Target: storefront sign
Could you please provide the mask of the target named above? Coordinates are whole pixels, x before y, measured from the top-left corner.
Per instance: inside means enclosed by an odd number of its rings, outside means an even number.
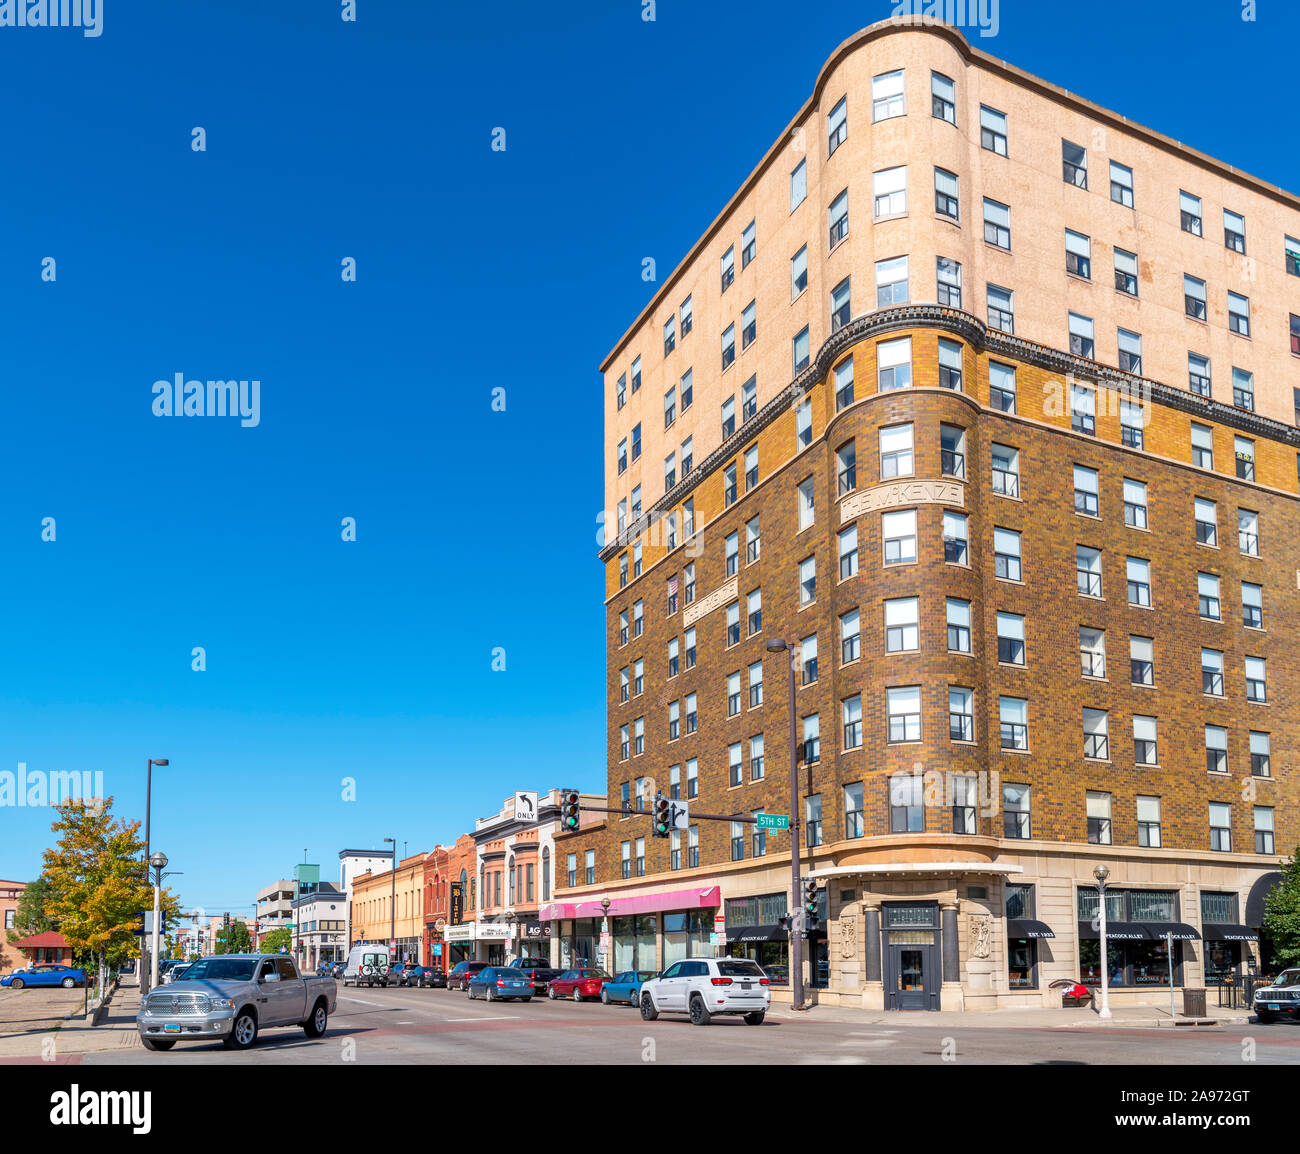
[[[529,921],[521,924],[522,936],[529,940],[546,940],[552,937],[552,924],[535,921]]]
[[[451,923],[454,926],[462,923],[464,909],[464,883],[458,882],[451,882],[449,887]]]
[[[911,481],[879,485],[871,489],[859,490],[841,502],[841,523],[856,519],[866,513],[900,506],[922,504],[940,504],[964,507],[964,486],[955,482],[929,481]]]
[[[453,925],[446,928],[444,935],[447,942],[469,942],[474,940],[475,923],[466,923],[461,925]]]
[[[481,941],[500,940],[504,941],[510,939],[510,924],[482,924],[477,926],[475,940]]]

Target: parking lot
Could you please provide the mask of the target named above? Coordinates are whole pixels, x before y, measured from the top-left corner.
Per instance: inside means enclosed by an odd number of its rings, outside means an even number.
[[[52,1029],[69,1014],[82,1008],[85,1000],[84,989],[34,988],[15,989],[0,987],[0,1036],[47,1032]]]

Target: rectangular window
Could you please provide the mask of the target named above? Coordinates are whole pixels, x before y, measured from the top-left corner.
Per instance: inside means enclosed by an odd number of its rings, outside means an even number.
[[[831,331],[835,332],[849,322],[852,316],[851,305],[851,278],[846,278],[832,289],[831,296]]]
[[[913,426],[909,423],[901,425],[885,427],[880,430],[880,476],[882,480],[902,476],[910,476],[914,473],[913,434]]]
[[[1015,367],[994,361],[989,361],[990,403],[993,408],[1001,411],[1013,413],[1016,411],[1016,395],[1017,391],[1016,372]]]
[[[1237,436],[1234,440],[1234,454],[1236,469],[1236,476],[1241,479],[1255,481],[1255,442],[1248,438]]]
[[[876,122],[905,114],[904,77],[903,69],[872,77],[872,121]]]
[[[1231,830],[1231,804],[1211,802],[1209,806],[1210,846],[1211,850],[1222,852],[1230,852],[1232,847]]]
[[[800,670],[800,684],[804,686],[815,683],[818,679],[818,651],[816,634],[812,634],[800,640],[799,654]]]
[[[837,149],[847,138],[847,96],[841,98],[832,110],[827,119],[828,143],[828,156],[833,154]]]
[[[1254,411],[1255,405],[1254,398],[1253,373],[1233,366],[1232,372],[1233,394],[1233,404],[1237,407],[1250,411]]]
[[[1157,848],[1161,846],[1161,803],[1159,797],[1138,795],[1136,799],[1136,813],[1138,825],[1138,843],[1140,847]]]
[[[693,318],[692,297],[688,296],[683,302],[679,310],[679,314],[681,334],[683,338],[688,335],[693,326]],[[684,402],[683,408],[687,407]]]
[[[683,375],[680,382],[681,406],[682,413],[684,413],[690,408],[693,398],[693,369],[688,369]]]
[[[911,351],[911,337],[892,339],[877,342],[878,390],[881,392],[910,387],[912,383]]]
[[[887,698],[888,738],[889,743],[919,742],[921,738],[921,702],[919,685],[910,687],[892,688],[886,690]]]
[[[797,486],[798,527],[800,532],[815,522],[814,477],[808,477]]]
[[[741,337],[741,343],[742,351],[749,348],[756,338],[756,302],[752,301],[742,310],[741,321],[742,328]]]
[[[873,176],[873,206],[874,216],[877,220],[901,215],[907,213],[907,166],[899,166],[875,172]],[[847,192],[841,195],[847,199]],[[833,236],[832,247],[836,242]]]
[[[819,717],[816,713],[802,718],[803,753],[805,764],[816,764],[820,759]]]
[[[1133,725],[1135,756],[1135,764],[1140,765],[1153,766],[1158,764],[1157,721],[1155,717],[1134,715]]]
[[[1115,288],[1119,291],[1135,297],[1138,295],[1138,262],[1136,254],[1127,251],[1117,247],[1113,249],[1114,265],[1114,278]]]
[[[697,706],[698,698],[696,692],[686,695],[685,702],[686,726],[685,730],[686,734],[696,733],[698,725],[698,710]]]
[[[839,619],[841,654],[841,663],[845,664],[857,660],[860,655],[860,615],[856,608],[842,615]]]
[[[1030,810],[1030,787],[1026,785],[1008,784],[1003,784],[1003,796],[1004,836],[1008,838],[1021,839],[1029,839],[1031,835]]]
[[[1247,700],[1253,702],[1267,702],[1266,669],[1266,660],[1262,658],[1246,656],[1245,661],[1246,684],[1247,690]]]
[[[742,233],[742,251],[741,266],[743,270],[756,256],[756,222],[752,220]]]
[[[676,347],[676,318],[674,314],[664,323],[663,330],[664,354],[666,358]]]
[[[882,513],[882,533],[884,564],[888,565],[912,562],[917,560],[916,545],[916,510],[911,510]]]
[[[838,533],[839,555],[839,571],[840,581],[856,575],[858,571],[858,560],[857,529],[855,524]]]
[[[1091,242],[1088,236],[1066,229],[1065,234],[1066,266],[1067,272],[1085,279],[1091,279]]]
[[[1150,561],[1128,556],[1126,564],[1128,603],[1133,606],[1150,608],[1151,604]]]
[[[1244,217],[1225,208],[1223,213],[1224,223],[1225,247],[1238,253],[1245,254],[1246,250],[1245,227]]]
[[[1073,431],[1092,436],[1096,436],[1096,395],[1093,389],[1074,384],[1070,386],[1071,426]]]
[[[863,809],[863,787],[860,782],[844,786],[843,794],[845,821],[845,839],[851,839],[864,837]]]
[[[1074,486],[1074,506],[1076,513],[1092,516],[1099,516],[1099,476],[1097,470],[1075,464],[1073,468]]]
[[[1019,531],[995,528],[994,537],[995,576],[1000,579],[1018,582],[1022,580],[1021,549],[1021,536]]]
[[[1210,362],[1208,358],[1189,351],[1188,362],[1189,390],[1196,395],[1207,397],[1211,396],[1211,377]]]
[[[1194,499],[1195,536],[1198,543],[1217,548],[1217,506],[1215,502],[1198,497]]]
[[[1102,598],[1102,560],[1100,550],[1080,545],[1076,549],[1076,572],[1078,593],[1083,596],[1098,598]]]
[[[940,386],[959,392],[962,392],[963,372],[962,346],[956,342],[940,338],[938,343],[939,381]]]
[[[984,226],[984,238],[987,243],[1009,251],[1011,246],[1010,217],[1010,207],[985,196],[983,200]]]
[[[1105,632],[1101,629],[1081,626],[1079,630],[1079,638],[1082,676],[1089,678],[1105,678],[1106,672]]]
[[[839,194],[831,204],[828,213],[829,247],[832,249],[848,235],[849,225],[849,216],[848,193],[847,189]]]
[[[956,124],[955,109],[955,83],[945,75],[933,71],[931,75],[932,101],[932,117],[945,120],[952,124]]]
[[[792,348],[793,369],[796,374],[807,368],[810,362],[810,336],[809,329],[806,325],[793,339]]]
[[[724,468],[724,508],[729,506],[737,500],[738,493],[737,472],[737,467],[734,463]]]
[[[746,565],[752,564],[758,561],[761,555],[761,518],[756,516],[746,523]]]
[[[843,740],[845,749],[853,749],[862,747],[861,695],[855,695],[845,699],[842,704]]]
[[[1062,150],[1063,181],[1083,189],[1087,189],[1087,153],[1084,147],[1062,139]]]
[[[740,613],[739,602],[733,602],[725,609],[725,643],[729,647],[739,643],[740,639]]]
[[[853,361],[851,356],[834,368],[833,372],[836,406],[837,412],[854,402],[854,378]]]
[[[934,171],[935,191],[935,213],[959,222],[959,183],[956,175],[944,169],[936,167]]]
[[[741,710],[741,676],[738,671],[727,675],[727,716],[737,716]]]
[[[675,637],[668,642],[668,678],[672,678],[678,675],[680,671],[680,641]]]
[[[1111,161],[1110,166],[1110,195],[1112,201],[1130,208],[1134,207],[1133,173],[1130,167]]]
[[[1069,350],[1073,354],[1084,357],[1095,358],[1094,324],[1091,318],[1069,311],[1068,318]]]
[[[1201,648],[1202,689],[1204,694],[1221,697],[1225,694],[1224,675],[1224,663],[1222,651],[1205,648]]]
[[[937,296],[939,304],[958,309],[962,308],[962,271],[960,262],[944,257],[936,257]],[[942,350],[945,345],[958,349],[958,367],[960,371],[960,346],[940,338],[941,356],[941,375],[942,373]],[[944,387],[960,387],[949,384]]]
[[[887,653],[914,651],[919,650],[919,599],[915,597],[885,600],[884,604]]]
[[[631,373],[631,390],[634,395],[640,389],[642,378],[641,357],[637,356],[632,362]]]
[[[1008,155],[1007,142],[1007,118],[1005,114],[982,104],[980,108],[981,147],[1004,157]]]
[[[909,266],[907,256],[875,262],[876,298],[877,308],[884,308],[907,303],[909,299]]]
[[[729,745],[728,749],[729,785],[733,787],[743,784],[743,771],[742,748],[740,741]]]
[[[763,667],[761,661],[751,663],[748,668],[748,707],[752,709],[763,704]]]
[[[949,709],[950,741],[974,742],[974,691],[967,688],[949,687],[948,695]]]
[[[1004,696],[999,698],[1000,740],[1002,749],[1028,750],[1027,722],[1027,700]]]
[[[1184,288],[1185,310],[1186,315],[1194,319],[1205,321],[1207,317],[1206,288],[1205,281],[1184,273]]]
[[[1180,225],[1181,229],[1198,237],[1202,235],[1201,204],[1200,198],[1180,190]]]
[[[1262,629],[1262,586],[1257,584],[1242,582],[1243,625],[1250,628]]]
[[[1286,272],[1291,275],[1300,276],[1300,241],[1286,235],[1284,239],[1284,264]]]
[[[1199,467],[1212,470],[1214,466],[1213,451],[1213,431],[1211,427],[1192,423],[1191,428],[1191,436],[1192,458],[1193,464]]]
[[[807,249],[806,244],[791,259],[791,300],[795,299],[807,288],[808,282]]]
[[[806,160],[800,162],[791,173],[790,180],[790,211],[793,212],[807,197],[807,173]]]
[[[1014,295],[1012,291],[989,283],[986,287],[988,310],[988,323],[990,327],[1014,335]],[[1013,407],[1005,411],[1015,411]]]
[[[1227,293],[1228,309],[1228,322],[1230,331],[1245,336],[1250,336],[1250,308],[1249,299],[1243,295],[1230,291]]]
[[[1249,735],[1249,743],[1251,759],[1251,772],[1253,776],[1266,777],[1271,776],[1271,742],[1270,735],[1265,732],[1251,731]]]
[[[800,603],[802,607],[812,603],[816,596],[816,578],[815,557],[809,557],[800,562],[799,571],[800,595]]]
[[[805,838],[807,847],[815,847],[822,844],[822,808],[820,795],[814,795],[805,799]]]
[[[946,598],[947,647],[950,652],[971,653],[971,609],[969,600]]]
[[[1142,352],[1141,335],[1119,327],[1118,333],[1119,367],[1123,371],[1138,375],[1142,374]]]
[[[1275,853],[1274,828],[1274,807],[1256,806],[1253,808],[1254,820],[1255,850],[1257,854],[1271,855]]]
[[[1089,844],[1110,845],[1112,841],[1111,834],[1111,794],[1091,791],[1086,792],[1087,838]]]
[[[1099,760],[1109,760],[1108,712],[1103,710],[1083,708],[1084,757]]]
[[[735,361],[735,327],[734,323],[723,332],[721,340],[721,365],[722,371],[726,371]]]
[[[720,266],[721,292],[725,293],[735,279],[734,245],[722,255]]]
[[[1130,678],[1132,684],[1149,686],[1154,685],[1154,639],[1135,635],[1130,637]]]
[[[746,450],[744,458],[744,470],[746,490],[752,490],[758,483],[759,478],[758,459],[758,445],[753,445]]]
[[[945,510],[943,514],[943,534],[945,562],[962,565],[968,564],[968,519],[966,514]]]
[[[698,798],[698,759],[693,758],[686,763],[687,799]],[[697,865],[698,861],[691,863]]]
[[[1220,580],[1217,575],[1205,573],[1198,573],[1198,601],[1199,613],[1202,618],[1212,620],[1221,620],[1220,585]]]
[[[891,833],[923,832],[925,827],[924,818],[924,777],[920,774],[897,774],[890,777],[889,782]]]
[[[837,449],[837,494],[842,496],[856,489],[856,449],[854,440]]]
[[[1123,484],[1124,513],[1126,525],[1140,529],[1148,529],[1147,487],[1145,483],[1125,478]]]
[[[1228,756],[1227,733],[1226,728],[1206,724],[1205,729],[1206,765],[1209,772],[1226,774],[1228,770]]]

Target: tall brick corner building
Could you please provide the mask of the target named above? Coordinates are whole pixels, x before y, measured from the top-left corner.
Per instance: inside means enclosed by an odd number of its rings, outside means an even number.
[[[1096,865],[1106,865],[1112,999],[1132,1002],[1169,983],[1166,933],[1172,933],[1175,984],[1222,983],[1258,960],[1262,898],[1300,834],[1297,718],[1300,713],[1300,507],[1300,199],[975,50],[951,28],[869,27],[834,50],[805,106],[604,362],[607,542],[608,798],[633,810],[658,791],[687,800],[694,813],[789,813],[788,657],[765,649],[774,637],[791,643],[798,662],[798,837],[826,896],[808,975],[823,1000],[875,1008],[980,1008],[1056,1004],[1055,978],[1098,980]],[[557,961],[599,956],[602,917],[608,916],[608,968],[654,968],[691,953],[725,950],[756,958],[786,984],[790,834],[704,819],[668,840],[653,839],[647,816],[631,812],[557,841]]]

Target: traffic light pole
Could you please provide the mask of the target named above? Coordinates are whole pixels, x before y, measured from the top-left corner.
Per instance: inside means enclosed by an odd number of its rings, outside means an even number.
[[[799,836],[801,823],[799,819],[798,740],[795,703],[796,695],[794,650],[792,646],[787,650],[788,664],[788,680],[790,771],[791,900],[791,914],[802,900],[800,881],[800,851]],[[792,1001],[793,1009],[802,1009],[804,1000],[803,981],[803,936],[798,933],[792,920],[789,937]]]

